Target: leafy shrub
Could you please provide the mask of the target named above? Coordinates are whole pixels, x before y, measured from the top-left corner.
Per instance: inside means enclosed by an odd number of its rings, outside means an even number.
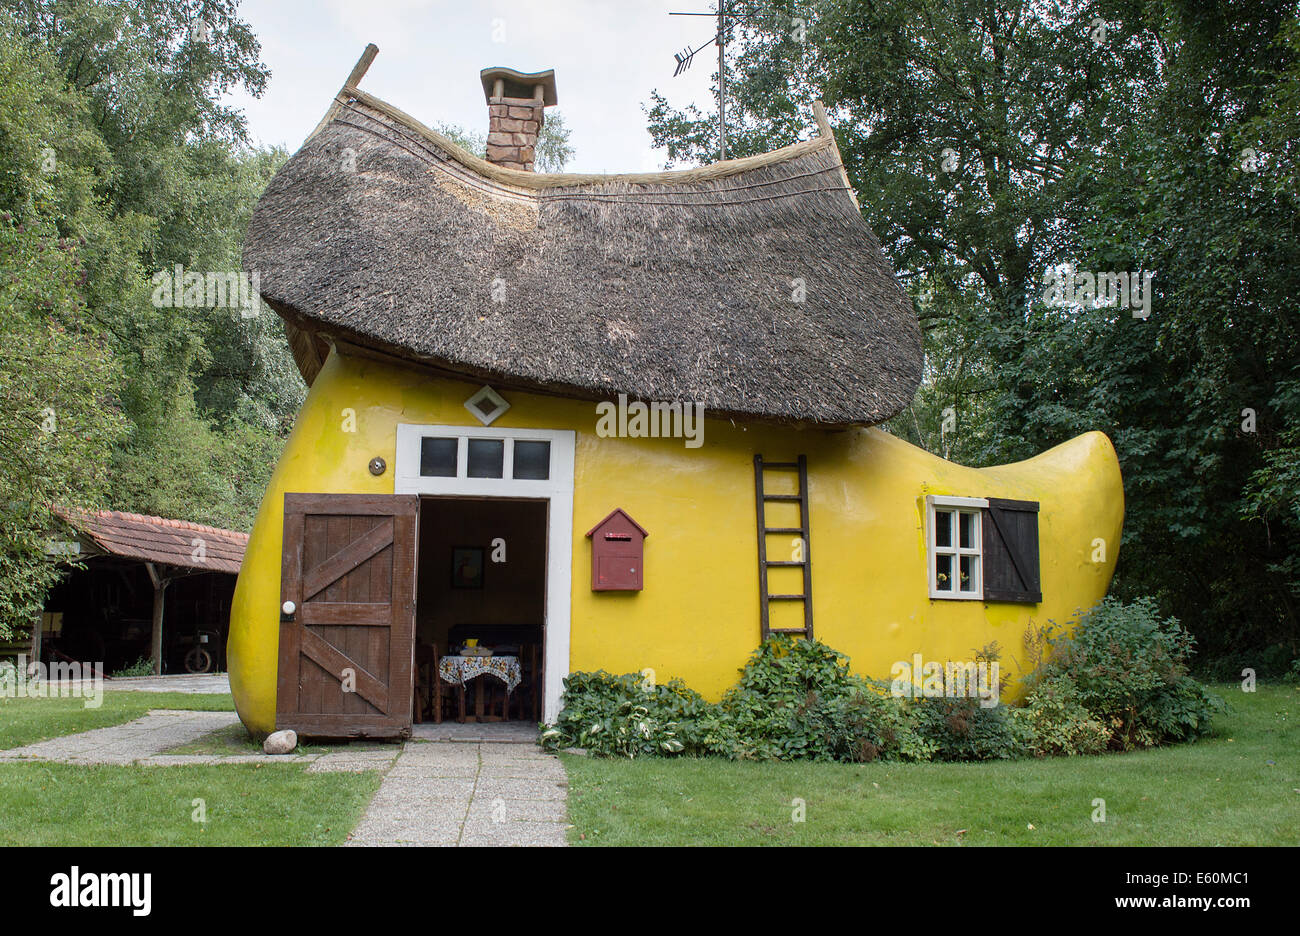
[[[838,759],[854,762],[868,762],[876,759],[914,761],[929,761],[936,753],[936,744],[917,730],[916,722],[906,701],[890,694],[884,684],[872,684],[865,692],[856,690],[836,703],[835,722],[840,731],[835,748]]]
[[[566,678],[560,717],[541,734],[547,750],[579,747],[600,756],[713,755],[734,759],[839,761],[843,762],[1011,759],[1029,755],[1094,754],[1113,746],[1125,749],[1194,738],[1208,731],[1210,716],[1224,706],[1186,673],[1193,640],[1173,619],[1161,620],[1148,599],[1126,606],[1108,599],[1080,617],[1072,635],[1049,628],[1039,634],[1054,655],[1031,675],[1025,706],[1014,709],[1000,703],[988,706],[955,690],[951,698],[896,697],[889,685],[851,674],[848,657],[821,643],[776,634],[756,649],[720,703],[712,704],[677,680],[653,686],[641,674],[575,673]],[[995,644],[975,656],[990,664],[998,658]]]
[[[1078,702],[1111,733],[1111,746],[1125,750],[1196,738],[1208,732],[1212,715],[1225,709],[1221,701],[1188,675],[1188,662],[1194,651],[1194,638],[1173,618],[1161,619],[1154,600],[1142,597],[1127,605],[1113,598],[1105,598],[1090,610],[1075,615],[1077,622],[1072,632],[1050,632],[1047,639],[1054,652],[1030,679],[1031,692],[1046,682],[1066,679],[1076,686]]]
[[[566,678],[562,710],[555,725],[547,728],[540,737],[544,748],[554,750],[577,746],[599,755],[633,757],[651,754],[670,755],[685,752],[689,740],[698,753],[698,719],[709,703],[678,680],[655,686],[640,674],[613,675],[599,671],[592,673],[575,673]],[[679,724],[687,725],[685,741],[679,735]]]
[[[110,678],[123,678],[147,676],[152,675],[154,671],[154,665],[152,659],[147,657],[140,657],[137,661],[126,666],[110,674]]]
[[[1034,690],[1025,700],[1025,705],[1012,711],[1013,720],[1024,729],[1026,741],[1031,751],[1038,756],[1058,755],[1097,754],[1106,751],[1111,739],[1110,731],[1080,702],[1078,688],[1072,680],[1061,675],[1039,681]]]
[[[1008,707],[1000,703],[990,707],[983,707],[976,698],[933,698],[915,700],[911,706],[916,732],[933,746],[933,759],[948,761],[1011,759],[1023,757],[1032,747],[1021,726],[1011,719]]]
[[[725,693],[718,715],[729,723],[734,733],[724,735],[725,747],[718,752],[737,758],[832,760],[843,743],[844,728],[837,718],[850,694],[866,692],[869,684],[849,672],[849,658],[820,642],[796,639],[786,635],[774,635],[753,652],[742,671],[738,683]]]
[[[915,696],[908,707],[916,734],[926,741],[934,759],[949,761],[1008,759],[1025,756],[1031,748],[1022,726],[1010,719],[1006,706],[998,702],[1005,680],[998,676],[998,686],[988,686],[967,681],[974,678],[964,676],[954,684],[955,675],[946,668],[942,674],[943,697]],[[999,659],[1000,651],[995,641],[973,655],[976,663],[991,668]],[[980,691],[990,690],[988,701],[995,704],[981,704],[981,698],[970,695],[978,687]],[[910,695],[910,685],[904,684],[901,688]]]

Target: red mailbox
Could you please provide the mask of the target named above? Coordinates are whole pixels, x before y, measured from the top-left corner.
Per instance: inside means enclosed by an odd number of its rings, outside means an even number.
[[[592,541],[592,591],[643,590],[644,539],[649,533],[618,507],[586,534]]]

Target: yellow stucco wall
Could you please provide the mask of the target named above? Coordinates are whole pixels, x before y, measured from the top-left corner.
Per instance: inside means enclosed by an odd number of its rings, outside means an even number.
[[[945,461],[879,430],[829,431],[770,428],[707,419],[703,447],[688,450],[681,439],[622,439],[597,437],[595,404],[505,390],[511,407],[492,427],[576,430],[570,670],[633,671],[652,666],[661,681],[677,676],[712,700],[723,694],[758,641],[759,621],[753,466],[755,451],[774,462],[808,455],[815,637],[850,656],[856,671],[887,679],[892,664],[920,651],[927,660],[969,660],[977,649],[996,639],[1003,650],[1002,672],[1013,675],[1026,665],[1023,637],[1028,625],[1064,620],[1104,596],[1114,569],[1122,525],[1123,491],[1114,447],[1102,433],[1088,433],[1025,462],[978,470]],[[284,492],[392,493],[397,423],[479,425],[462,405],[480,384],[449,381],[415,371],[334,353],[312,387],[260,508],[233,600],[228,656],[235,703],[246,726],[258,734],[274,728],[283,501]],[[924,499],[927,494],[1039,500],[1042,605],[932,600],[928,597]],[[590,544],[584,533],[615,507],[622,507],[647,530],[643,593],[590,592]],[[366,468],[376,454],[386,459],[390,470],[376,478]],[[769,559],[791,546],[790,536],[769,539]],[[355,410],[355,432],[344,432],[345,410]],[[773,577],[771,592],[801,590]],[[1095,561],[1097,538],[1105,541],[1105,561]],[[770,513],[769,526],[788,525]]]

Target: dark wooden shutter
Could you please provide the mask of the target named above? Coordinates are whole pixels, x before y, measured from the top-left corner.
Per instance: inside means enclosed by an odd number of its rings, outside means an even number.
[[[416,561],[419,499],[413,495],[285,494],[281,604],[291,600],[297,608],[291,616],[281,614],[276,728],[290,728],[308,737],[408,737],[411,724]],[[344,683],[349,669],[355,678],[355,691],[345,691]]]
[[[988,498],[988,506],[983,512],[983,541],[984,597],[986,601],[1041,603],[1038,521],[1039,502]]]

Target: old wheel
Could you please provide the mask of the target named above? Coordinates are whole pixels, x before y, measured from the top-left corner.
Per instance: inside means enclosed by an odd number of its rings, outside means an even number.
[[[184,665],[187,672],[193,674],[204,674],[211,670],[213,663],[212,656],[206,649],[196,646],[187,653],[184,661]]]

